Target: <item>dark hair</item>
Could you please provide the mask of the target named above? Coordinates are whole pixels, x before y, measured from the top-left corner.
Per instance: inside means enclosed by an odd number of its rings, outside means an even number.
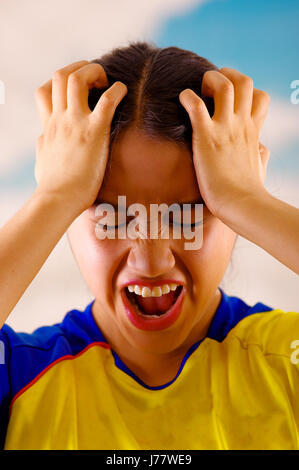
[[[111,126],[110,143],[114,141],[120,133],[132,126],[142,130],[149,137],[167,139],[186,146],[192,152],[192,128],[188,114],[180,102],[178,95],[183,89],[190,88],[203,99],[211,116],[214,112],[214,104],[213,99],[201,96],[201,87],[203,75],[207,70],[218,70],[218,68],[206,59],[191,51],[175,47],[159,48],[153,43],[141,41],[135,41],[124,47],[118,47],[91,62],[102,65],[108,78],[109,86],[101,89],[95,88],[90,89],[88,101],[89,106],[92,111],[102,93],[116,81],[121,81],[128,87],[128,93],[119,104],[115,112]]]

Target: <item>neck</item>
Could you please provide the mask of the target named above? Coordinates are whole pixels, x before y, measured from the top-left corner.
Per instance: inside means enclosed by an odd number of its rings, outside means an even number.
[[[140,379],[147,385],[152,387],[164,385],[174,379],[181,365],[183,359],[188,350],[198,341],[205,338],[212,319],[218,307],[221,300],[221,292],[217,289],[213,297],[186,339],[177,349],[163,354],[159,353],[146,352],[136,348],[126,339],[116,322],[110,320],[110,316],[103,314],[103,310],[96,300],[92,307],[93,315],[100,329],[112,348],[120,358],[125,365]]]

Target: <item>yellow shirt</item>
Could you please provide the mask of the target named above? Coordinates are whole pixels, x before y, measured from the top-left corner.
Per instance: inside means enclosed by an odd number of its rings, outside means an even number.
[[[5,449],[163,449],[299,449],[299,313],[271,309],[260,303],[252,308],[236,297],[230,297],[222,291],[222,298],[206,338],[192,346],[186,355],[176,377],[169,383],[159,387],[149,387],[131,372],[111,348],[93,319],[90,303],[83,312],[74,309],[68,313],[61,324],[41,328],[32,334],[16,333],[5,324],[0,336],[9,350],[11,382],[10,388],[16,387],[8,402],[2,401],[2,424],[5,424],[4,408],[9,406],[10,412],[5,429]],[[5,377],[0,375],[2,385]]]

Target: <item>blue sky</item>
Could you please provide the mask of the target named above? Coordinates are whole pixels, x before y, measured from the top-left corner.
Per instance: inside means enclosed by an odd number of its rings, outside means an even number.
[[[187,49],[191,49],[198,54],[207,58],[219,67],[225,66],[235,68],[254,79],[255,88],[265,89],[269,92],[289,99],[291,81],[299,78],[299,0],[212,0],[196,7],[187,13],[168,20],[155,38],[156,44],[161,47],[166,47],[173,45]]]
[[[185,49],[193,50],[197,54],[207,58],[219,68],[225,66],[237,69],[253,79],[255,87],[267,91],[271,96],[286,103],[286,109],[294,110],[295,105],[290,102],[290,97],[292,90],[290,86],[291,82],[299,79],[299,0],[210,0],[203,4],[196,6],[184,14],[169,18],[163,25],[154,39],[155,43],[160,47],[176,46]],[[299,160],[298,156],[299,140],[299,114],[298,116],[298,136],[293,137],[284,147],[277,150],[271,148],[271,158],[269,164],[269,174],[272,169],[289,174],[299,173]]]

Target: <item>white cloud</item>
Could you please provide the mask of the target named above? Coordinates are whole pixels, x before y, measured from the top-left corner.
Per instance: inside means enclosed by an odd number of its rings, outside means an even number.
[[[83,59],[90,60],[101,55],[113,47],[123,45],[132,40],[141,39],[151,39],[167,17],[187,11],[193,7],[202,4],[205,0],[153,0],[149,1],[131,0],[29,0],[23,1],[12,0],[0,3],[0,54],[1,60],[0,79],[4,82],[6,89],[6,104],[0,107],[0,170],[2,174],[18,165],[20,159],[25,158],[34,151],[36,139],[41,132],[41,128],[34,101],[34,91],[52,76],[53,72],[69,63]]]
[[[292,104],[290,100],[288,101],[272,96],[267,116],[261,132],[261,142],[268,147],[270,151],[275,151],[276,153],[282,149],[293,141],[299,141],[299,105]]]

